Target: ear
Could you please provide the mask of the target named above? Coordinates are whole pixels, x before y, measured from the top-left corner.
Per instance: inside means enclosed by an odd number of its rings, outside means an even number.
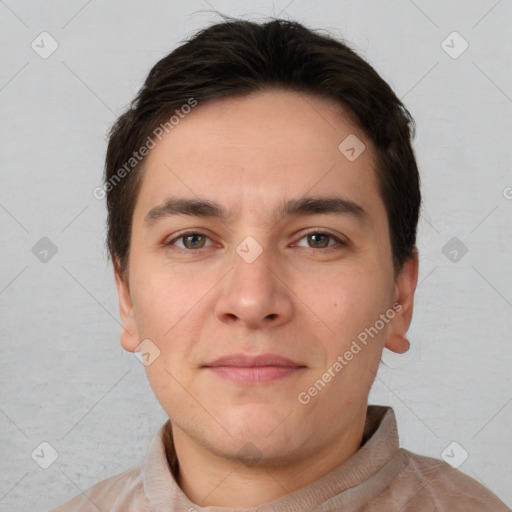
[[[395,308],[396,314],[389,324],[387,339],[384,347],[396,353],[405,353],[409,348],[410,344],[406,336],[408,330],[412,319],[414,295],[416,288],[418,277],[418,251],[415,249],[412,257],[406,261],[399,275],[396,279],[395,288],[395,300],[400,306]]]
[[[129,281],[127,273],[124,279],[119,272],[119,265],[114,265],[114,275],[116,287],[118,292],[120,315],[123,328],[120,338],[121,345],[126,350],[133,353],[139,344],[140,344],[137,326],[135,321],[131,296],[129,288]]]

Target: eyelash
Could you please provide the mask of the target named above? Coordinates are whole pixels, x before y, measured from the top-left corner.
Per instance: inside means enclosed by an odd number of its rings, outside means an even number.
[[[348,243],[343,240],[339,237],[327,231],[317,230],[319,229],[314,229],[303,234],[303,236],[298,240],[300,241],[306,238],[311,235],[324,235],[328,237],[332,240],[334,240],[335,244],[329,245],[324,248],[306,247],[304,248],[310,249],[314,251],[321,251],[325,252],[342,248],[348,246]]]
[[[210,240],[212,239],[205,234],[201,232],[197,231],[187,231],[180,234],[167,242],[164,243],[164,246],[168,247],[170,246],[172,247],[175,242],[184,238],[188,236],[197,235],[202,236]],[[185,248],[177,247],[178,250],[189,252],[199,252],[203,249],[208,248],[206,247],[195,249],[189,249]]]
[[[337,236],[327,231],[317,230],[314,229],[303,234],[303,236],[297,241],[301,241],[311,235],[324,235],[335,241],[335,244],[326,246],[325,248],[304,247],[313,251],[321,251],[326,252],[348,246],[348,243],[344,241]],[[167,242],[163,242],[165,247],[173,247],[173,245],[176,241],[181,240],[187,236],[198,235],[205,237],[211,241],[211,238],[207,235],[199,231],[187,231],[180,234]],[[211,246],[211,245],[197,249],[191,249],[179,247],[174,247],[177,249],[186,252],[200,252]],[[297,243],[296,241],[293,245]]]

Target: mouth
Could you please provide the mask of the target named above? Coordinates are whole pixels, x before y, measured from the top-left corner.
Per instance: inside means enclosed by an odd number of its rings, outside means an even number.
[[[279,355],[275,354],[263,354],[255,356],[240,354],[233,354],[221,358],[206,364],[202,367],[217,376],[224,379],[230,380],[236,383],[249,385],[270,383],[271,382],[298,374],[306,368],[306,366]]]

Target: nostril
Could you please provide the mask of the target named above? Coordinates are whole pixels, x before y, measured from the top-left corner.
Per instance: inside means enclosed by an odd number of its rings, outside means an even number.
[[[270,320],[272,320],[276,318],[277,316],[277,314],[270,314],[265,317],[268,318]]]

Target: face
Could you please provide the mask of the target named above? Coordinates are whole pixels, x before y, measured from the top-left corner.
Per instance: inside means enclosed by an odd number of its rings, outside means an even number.
[[[253,444],[264,461],[282,461],[319,452],[365,420],[367,398],[384,346],[399,352],[405,350],[404,335],[409,324],[417,270],[408,264],[397,279],[394,275],[387,216],[377,185],[373,145],[341,109],[325,100],[290,92],[272,91],[238,99],[225,99],[198,106],[149,153],[133,216],[128,281],[116,276],[123,324],[122,345],[131,352],[146,338],[156,359],[145,368],[153,391],[177,430],[212,453],[232,460],[242,456],[246,442]],[[364,150],[356,159],[350,150],[343,152],[337,147],[349,136]]]

